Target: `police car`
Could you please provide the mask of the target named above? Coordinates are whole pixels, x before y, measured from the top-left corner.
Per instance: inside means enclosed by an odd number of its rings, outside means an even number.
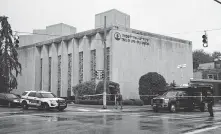
[[[35,107],[39,109],[47,110],[52,109],[59,109],[57,110],[62,111],[67,107],[67,103],[66,100],[61,98],[57,98],[52,92],[42,91],[26,91],[22,94],[20,102],[23,109],[28,109],[30,107]]]
[[[185,109],[189,111],[193,111],[194,109],[198,109],[202,112],[204,112],[206,108],[207,99],[206,94],[211,93],[213,93],[213,89],[212,85],[202,84],[191,84],[187,86],[174,87],[168,91],[163,94],[156,97],[151,100],[151,104],[154,112],[158,112],[160,108],[161,109],[165,109],[170,111],[171,112],[175,112],[179,109]]]

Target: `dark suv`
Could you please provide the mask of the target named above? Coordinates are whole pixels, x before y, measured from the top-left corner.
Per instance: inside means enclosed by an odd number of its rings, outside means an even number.
[[[212,90],[212,87],[210,86],[189,86],[187,87],[178,87],[174,88],[167,92],[166,92],[162,95],[156,97],[152,99],[151,104],[154,111],[154,112],[158,112],[159,109],[165,109],[170,111],[171,112],[175,112],[179,109],[185,109],[189,111],[191,111],[195,109],[199,109],[203,112],[205,108],[205,92]]]

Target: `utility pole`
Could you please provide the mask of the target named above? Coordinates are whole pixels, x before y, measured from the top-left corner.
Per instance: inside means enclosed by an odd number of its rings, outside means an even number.
[[[104,39],[103,37],[104,42],[103,40],[104,46],[104,85],[103,100],[103,109],[107,109],[106,102],[106,86],[107,82],[106,84],[107,73],[107,69],[106,71],[107,67],[107,62],[106,47],[106,16],[104,16]]]

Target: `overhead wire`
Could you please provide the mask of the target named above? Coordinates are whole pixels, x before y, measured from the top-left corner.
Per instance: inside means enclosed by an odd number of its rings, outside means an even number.
[[[41,35],[54,36],[61,36],[63,35],[58,35],[48,34],[44,34],[36,33],[26,32],[14,31],[12,32],[19,33],[23,33],[37,35]]]
[[[204,30],[194,31],[186,32],[174,33],[170,33],[173,34],[186,34],[200,32],[201,33],[207,31],[205,32],[210,31],[214,31],[221,30],[221,28],[215,28],[217,29],[212,29]],[[170,34],[169,34],[169,35],[170,35]]]
[[[195,31],[184,32],[170,33],[163,33],[168,35],[177,34],[186,34],[200,32],[210,31],[214,31],[221,30],[221,28],[218,28],[214,29],[203,30]],[[34,33],[28,32],[16,31],[12,31],[18,33],[23,33],[37,35],[41,35],[54,36],[63,36],[61,35],[48,34]]]
[[[19,33],[23,33],[35,35],[41,35],[52,36],[61,37],[59,36],[63,36],[65,35],[60,35],[46,34],[35,33],[27,32],[22,32],[18,31],[14,31],[12,32]],[[103,40],[101,39],[92,39],[95,40]],[[82,38],[85,39],[87,38]]]

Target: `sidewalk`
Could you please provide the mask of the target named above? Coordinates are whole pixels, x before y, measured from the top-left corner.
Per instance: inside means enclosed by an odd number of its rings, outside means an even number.
[[[152,110],[152,107],[150,105],[138,106],[123,106],[123,107],[122,111],[119,106],[118,109],[115,109],[115,106],[107,106],[107,109],[103,109],[103,106],[101,105],[89,105],[73,104],[68,104],[68,107],[74,110],[74,111],[83,112],[144,112]]]
[[[151,105],[135,106],[128,106],[130,105],[123,106],[123,107],[122,111],[119,106],[118,109],[115,109],[115,106],[107,106],[107,109],[103,109],[103,106],[101,105],[90,105],[74,104],[68,104],[69,111],[70,110],[72,110],[76,112],[145,112],[152,111],[152,109]],[[215,112],[221,112],[221,105],[216,104],[213,108]]]

